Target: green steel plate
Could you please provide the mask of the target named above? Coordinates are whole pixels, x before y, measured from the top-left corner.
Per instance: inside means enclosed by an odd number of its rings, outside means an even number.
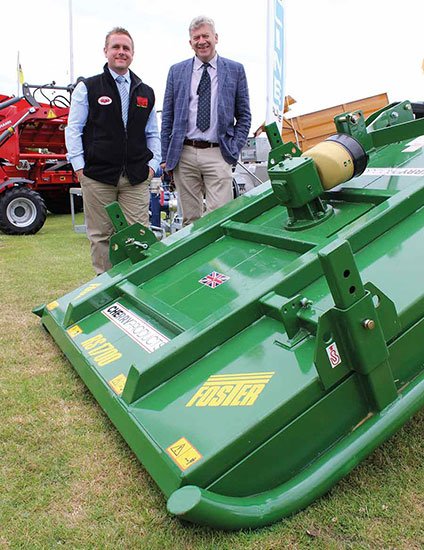
[[[418,141],[406,140],[371,151],[367,173],[323,195],[334,212],[326,220],[298,232],[285,229],[289,213],[274,195],[269,182],[148,249],[144,259],[134,264],[128,259],[74,291],[36,310],[46,327],[168,499],[168,511],[188,520],[228,529],[265,525],[304,507],[328,489],[424,405],[424,296],[421,267],[424,263],[424,152]]]

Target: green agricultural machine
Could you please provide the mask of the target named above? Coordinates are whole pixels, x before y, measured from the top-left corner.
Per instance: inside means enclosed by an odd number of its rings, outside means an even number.
[[[128,226],[117,203],[107,207],[116,231],[111,241],[110,256],[114,266],[106,273],[53,302],[34,309],[44,325],[166,497],[169,512],[185,520],[224,529],[252,528],[267,525],[303,508],[322,495],[424,406],[424,119],[416,120],[409,101],[389,106],[365,120],[359,111],[336,116],[337,134],[303,154],[293,143],[283,144],[275,124],[268,127],[270,181],[162,241],[140,224]]]

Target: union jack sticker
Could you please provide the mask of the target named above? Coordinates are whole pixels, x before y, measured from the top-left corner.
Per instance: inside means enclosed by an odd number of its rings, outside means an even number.
[[[229,280],[231,278],[230,277],[215,271],[212,272],[206,276],[200,279],[199,282],[200,283],[213,289]]]

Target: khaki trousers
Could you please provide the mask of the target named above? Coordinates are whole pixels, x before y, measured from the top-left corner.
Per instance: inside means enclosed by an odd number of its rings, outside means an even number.
[[[202,149],[193,147],[185,144],[178,164],[174,170],[174,178],[183,215],[183,225],[188,225],[202,216],[204,212],[203,201],[204,196],[206,200],[206,214],[224,205],[233,198],[232,183],[232,168],[222,157],[219,147]]]
[[[121,176],[117,186],[102,183],[83,175],[80,182],[82,190],[85,221],[87,229],[87,235],[90,242],[92,263],[96,274],[101,274],[112,267],[109,257],[109,240],[114,231],[113,226],[105,209],[106,206],[115,201],[119,203],[129,224],[139,222],[148,227],[149,223],[149,202],[150,198],[149,187],[149,180],[139,184],[131,185],[126,176]]]

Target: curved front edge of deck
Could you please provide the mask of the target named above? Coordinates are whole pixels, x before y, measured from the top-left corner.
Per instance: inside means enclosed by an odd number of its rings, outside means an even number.
[[[196,486],[185,486],[170,494],[167,505],[168,511],[184,520],[199,524],[227,530],[247,528],[256,528],[268,525],[302,509],[329,490],[334,484],[349,472],[380,444],[397,430],[414,414],[424,406],[424,373],[412,381],[409,385],[390,406],[372,417],[293,478],[278,487],[262,493],[246,497],[224,496]]]

